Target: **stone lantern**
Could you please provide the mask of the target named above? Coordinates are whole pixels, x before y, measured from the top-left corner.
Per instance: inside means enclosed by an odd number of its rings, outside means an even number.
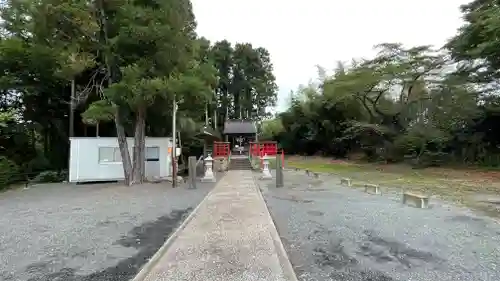
[[[263,158],[263,169],[261,177],[261,179],[272,179],[272,174],[270,173],[269,166],[269,162],[270,158],[266,153]]]
[[[205,170],[205,174],[203,178],[200,180],[203,182],[215,182],[216,180],[213,171],[213,163],[214,161],[210,154],[204,159]]]

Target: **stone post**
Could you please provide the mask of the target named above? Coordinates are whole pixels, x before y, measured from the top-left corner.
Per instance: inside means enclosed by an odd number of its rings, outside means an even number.
[[[200,180],[203,182],[215,182],[216,180],[213,171],[213,163],[214,161],[210,154],[204,159],[205,170],[205,174],[203,178]]]
[[[284,186],[283,171],[283,165],[281,157],[278,154],[276,157],[276,187],[282,187]]]
[[[188,172],[189,182],[189,186],[188,188],[192,189],[196,189],[196,166],[197,160],[195,156],[189,156],[188,159]]]
[[[272,176],[269,169],[269,159],[270,159],[268,155],[266,153],[263,158],[263,169],[261,177],[261,179],[272,179]]]

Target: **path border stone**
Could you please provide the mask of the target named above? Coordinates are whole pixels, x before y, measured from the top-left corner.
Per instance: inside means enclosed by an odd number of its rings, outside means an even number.
[[[260,198],[264,203],[267,212],[271,227],[273,231],[270,231],[274,244],[276,248],[277,255],[282,267],[283,272],[287,280],[294,281],[298,281],[297,277],[294,270],[287,253],[285,249],[276,226],[269,210],[269,208],[260,189],[259,185],[253,176],[254,183],[254,187],[257,191]]]
[[[408,205],[408,199],[415,204],[417,208],[425,209],[429,208],[430,196],[413,192],[409,191],[403,191],[402,198],[402,202],[404,205]]]
[[[351,178],[342,177],[344,178],[340,178],[340,185],[351,187],[362,187],[366,193],[380,195],[382,194],[380,185],[368,183],[369,182],[362,182],[354,184]],[[399,190],[402,194],[403,200],[402,200],[404,205],[408,205],[404,199],[406,194],[412,195],[416,195],[420,200],[420,205],[416,204],[416,208],[428,209],[430,204],[431,195],[427,194],[425,195],[416,193],[411,191],[407,191],[403,188],[400,187]],[[314,172],[309,169],[305,168],[300,168],[292,167],[284,170],[293,171],[305,171],[307,176],[312,177],[319,178],[320,175],[324,175],[339,176],[338,174],[332,173],[324,173]]]
[[[366,183],[365,185],[364,183],[365,193],[366,193],[378,195],[382,195],[381,194],[380,186],[379,185]]]
[[[343,185],[347,185],[349,187],[353,186],[352,185],[352,180],[348,178],[341,178],[340,180],[340,184]]]

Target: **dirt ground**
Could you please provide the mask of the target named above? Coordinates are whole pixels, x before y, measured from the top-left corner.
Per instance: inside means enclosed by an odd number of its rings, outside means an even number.
[[[351,178],[354,185],[362,185],[366,183],[378,184],[382,187],[394,190],[407,190],[426,194],[462,204],[495,217],[500,217],[500,171],[487,170],[478,168],[463,168],[457,169],[436,167],[423,169],[414,169],[406,165],[388,164],[372,164],[351,162],[329,158],[315,157],[290,156],[285,160],[286,167],[305,169],[317,172],[331,173],[339,176]]]

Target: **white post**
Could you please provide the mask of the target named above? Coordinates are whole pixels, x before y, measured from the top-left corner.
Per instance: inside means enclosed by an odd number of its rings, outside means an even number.
[[[200,180],[203,182],[215,182],[216,180],[213,171],[213,159],[210,154],[204,159],[205,169],[205,174],[203,178]]]
[[[266,153],[263,158],[263,170],[262,174],[261,179],[272,179],[272,176],[269,169],[269,159],[270,159],[268,155]]]

